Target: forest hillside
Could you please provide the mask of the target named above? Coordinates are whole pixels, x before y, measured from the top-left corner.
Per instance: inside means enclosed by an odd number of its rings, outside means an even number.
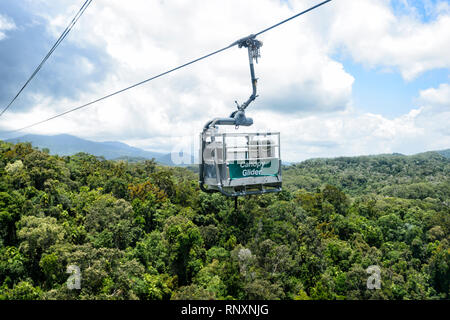
[[[278,194],[239,198],[238,210],[234,210],[234,201],[219,194],[206,194],[199,191],[196,174],[187,168],[161,166],[149,160],[140,162],[110,161],[84,153],[61,157],[34,148],[28,143],[13,144],[0,141],[0,299],[343,299],[450,299],[450,161],[443,153],[431,152],[411,156],[388,155],[309,160],[283,168],[284,191]],[[367,287],[370,266],[376,266],[380,273],[380,289]],[[81,278],[79,289],[68,286],[69,271],[77,267]]]

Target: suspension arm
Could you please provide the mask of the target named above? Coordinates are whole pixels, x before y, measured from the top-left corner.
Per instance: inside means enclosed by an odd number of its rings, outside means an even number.
[[[258,61],[258,57],[260,57],[260,52],[259,50],[263,43],[255,39],[255,35],[251,35],[247,37],[237,41],[239,48],[246,47],[248,50],[249,63],[251,79],[252,87],[252,93],[248,100],[240,106],[238,104],[238,110],[243,111],[247,108],[250,103],[256,99],[257,95],[257,80],[258,80],[255,76],[255,72],[253,60]]]

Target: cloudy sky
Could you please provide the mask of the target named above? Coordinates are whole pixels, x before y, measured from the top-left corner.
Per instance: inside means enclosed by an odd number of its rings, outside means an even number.
[[[308,14],[261,35],[258,39],[262,41],[261,57],[256,67],[259,97],[247,110],[247,115],[255,120],[251,131],[280,131],[282,139],[282,157],[289,162],[315,157],[331,157],[399,152],[406,154],[450,148],[450,0],[335,0]],[[167,152],[182,141],[196,136],[210,118],[227,116],[235,109],[234,100],[244,102],[251,93],[246,50],[236,47],[166,76],[68,115],[13,135],[4,132],[26,126],[118,90],[223,47],[245,36],[263,29],[319,2],[307,0],[94,0],[83,16],[19,98],[0,119],[0,138],[5,139],[27,133],[46,134],[66,133],[97,141],[120,141],[148,150]],[[85,0],[0,0],[0,109],[4,108],[42,59],[81,6]]]

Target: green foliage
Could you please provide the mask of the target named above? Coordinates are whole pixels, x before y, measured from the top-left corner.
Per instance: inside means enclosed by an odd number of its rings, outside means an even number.
[[[145,273],[142,280],[139,281],[137,285],[138,286],[137,293],[139,298],[145,300],[168,300],[172,296],[173,290],[176,284],[176,277],[171,277],[167,274],[156,274],[152,275]]]
[[[128,202],[122,199],[117,199],[110,195],[99,195],[97,199],[91,204],[85,207],[86,213],[84,223],[88,236],[97,247],[103,247],[124,249],[131,245],[136,239],[140,232],[139,228],[135,224],[133,220],[133,208]]]
[[[52,246],[63,242],[65,237],[65,229],[59,224],[55,218],[49,217],[23,216],[17,224],[18,228],[17,234],[18,238],[21,242],[19,248],[25,255],[31,259],[36,259],[39,261],[42,253]]]
[[[299,188],[304,188],[309,191],[314,191],[319,187],[328,184],[339,188],[351,196],[374,193],[411,199],[424,199],[428,196],[442,200],[449,198],[450,194],[450,160],[437,152],[430,152],[412,156],[392,155],[349,157],[342,157],[331,159],[317,159],[307,160],[291,166],[284,167],[283,176],[283,183],[289,190],[294,191]]]
[[[22,279],[26,274],[26,260],[25,258],[16,247],[4,247],[0,249],[0,283],[10,285]]]
[[[413,156],[389,155],[362,157],[310,160],[283,168],[284,191],[278,194],[240,198],[237,212],[232,201],[218,194],[207,194],[199,191],[196,174],[188,168],[172,168],[159,166],[153,161],[134,162],[110,161],[83,153],[68,157],[53,156],[46,150],[40,151],[25,143],[10,144],[0,141],[0,299],[299,299],[449,299],[450,259],[450,159],[433,152]],[[367,267],[377,265],[381,272],[381,289],[373,290],[367,289]],[[81,289],[69,289],[67,269],[70,265],[78,267],[81,273]]]
[[[12,288],[13,289],[9,289],[4,286],[0,287],[0,300],[35,300],[39,299],[42,295],[42,290],[38,287],[34,287],[32,283],[28,281],[21,281]]]
[[[154,270],[159,273],[164,273],[168,271],[169,265],[169,252],[167,246],[163,240],[161,232],[155,230],[144,237],[141,241],[137,242],[135,247],[132,252],[132,256],[142,263],[148,270]]]
[[[192,285],[180,287],[172,296],[171,299],[174,300],[210,300],[214,299],[214,297],[213,293],[212,293],[206,289],[195,284],[190,284]]]
[[[0,192],[0,244],[7,245],[11,245],[16,244],[16,223],[20,218],[22,207],[24,200],[22,196],[18,192],[14,191],[10,193],[4,192]]]
[[[192,277],[200,270],[203,265],[205,251],[203,248],[203,240],[197,226],[191,221],[184,217],[178,215],[167,218],[164,228],[163,238],[167,243],[170,263],[173,271],[178,277],[180,284],[186,284],[191,281]]]

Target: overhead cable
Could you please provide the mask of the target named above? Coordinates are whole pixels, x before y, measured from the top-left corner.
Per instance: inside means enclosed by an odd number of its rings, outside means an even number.
[[[114,92],[92,101],[76,107],[46,119],[34,123],[26,126],[19,129],[3,132],[7,134],[15,132],[24,130],[49,121],[67,114],[81,109],[118,94],[136,87],[165,75],[207,58],[224,51],[239,44],[243,41],[247,39],[251,39],[285,23],[289,21],[313,10],[333,0],[326,0],[316,5],[293,16],[278,23],[259,32],[243,38],[223,48],[208,54],[179,66],[159,74],[122,89]]]
[[[60,36],[47,54],[36,68],[28,79],[17,93],[9,103],[0,113],[0,117],[5,113],[19,96],[25,88],[39,71],[51,55],[68,34],[90,4],[93,0],[86,0],[83,5],[79,10],[72,20]]]

